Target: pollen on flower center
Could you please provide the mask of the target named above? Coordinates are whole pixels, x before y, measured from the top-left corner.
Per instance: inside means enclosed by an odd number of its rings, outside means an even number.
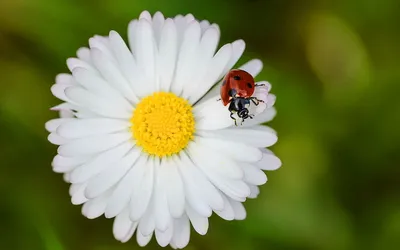
[[[171,93],[161,92],[157,92],[152,95],[143,98],[137,106],[131,119],[132,125],[131,129],[137,145],[142,147],[144,151],[149,154],[161,157],[171,155],[179,152],[186,147],[188,143],[193,137],[195,129],[195,121],[191,106],[188,101]]]

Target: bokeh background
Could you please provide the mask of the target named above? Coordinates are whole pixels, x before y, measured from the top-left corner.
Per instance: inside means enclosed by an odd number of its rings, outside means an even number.
[[[192,232],[191,241],[187,249],[269,249],[273,250],[400,249],[400,29],[399,0],[264,0],[204,0],[200,1],[180,0],[157,1],[153,0],[0,0],[0,249],[42,250],[111,250],[140,249],[134,239],[124,244],[117,242],[112,235],[112,220],[103,219],[89,220],[81,215],[79,206],[71,205],[67,186],[61,175],[53,173],[50,164],[57,148],[48,143],[44,123],[58,114],[49,111],[50,107],[58,103],[49,90],[57,73],[67,71],[65,59],[74,56],[77,48],[87,45],[88,38],[95,34],[106,35],[112,28],[125,36],[128,22],[146,8],[153,14],[159,9],[167,16],[192,13],[199,19],[206,19],[219,24],[222,31],[221,44],[241,38],[248,44],[242,62],[257,56],[263,60],[265,67],[258,79],[268,79],[273,85],[273,91],[277,96],[278,115],[270,125],[279,132],[279,142],[272,148],[283,161],[282,169],[268,174],[269,180],[262,188],[258,199],[245,202],[249,217],[244,221],[227,222],[213,215],[208,234],[203,237]],[[146,249],[160,249],[153,240]]]

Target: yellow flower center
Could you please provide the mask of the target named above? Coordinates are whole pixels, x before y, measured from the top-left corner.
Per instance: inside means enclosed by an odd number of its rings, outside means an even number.
[[[146,153],[160,157],[169,156],[179,152],[186,147],[188,143],[193,137],[195,129],[195,123],[194,116],[192,112],[192,108],[188,101],[171,93],[161,92],[157,92],[152,95],[146,97],[141,100],[137,106],[131,119],[132,125],[131,129],[137,145],[141,146]]]

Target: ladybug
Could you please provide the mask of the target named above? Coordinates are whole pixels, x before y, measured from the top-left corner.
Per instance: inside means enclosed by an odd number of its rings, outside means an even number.
[[[222,102],[225,107],[229,104],[230,117],[235,121],[235,125],[237,126],[237,120],[233,117],[234,113],[237,113],[238,117],[242,118],[242,122],[248,118],[253,119],[253,115],[249,115],[249,111],[246,107],[246,105],[249,105],[251,101],[256,105],[264,101],[252,96],[254,92],[256,87],[265,85],[263,84],[261,85],[255,84],[254,78],[246,71],[237,69],[233,69],[224,77],[220,92]]]

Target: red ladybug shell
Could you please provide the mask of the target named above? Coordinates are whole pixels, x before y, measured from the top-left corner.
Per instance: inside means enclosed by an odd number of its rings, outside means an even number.
[[[221,88],[220,92],[222,101],[225,107],[230,101],[234,97],[244,97],[244,98],[252,96],[255,90],[255,85],[254,78],[247,72],[243,70],[235,69],[229,72],[224,78]]]

